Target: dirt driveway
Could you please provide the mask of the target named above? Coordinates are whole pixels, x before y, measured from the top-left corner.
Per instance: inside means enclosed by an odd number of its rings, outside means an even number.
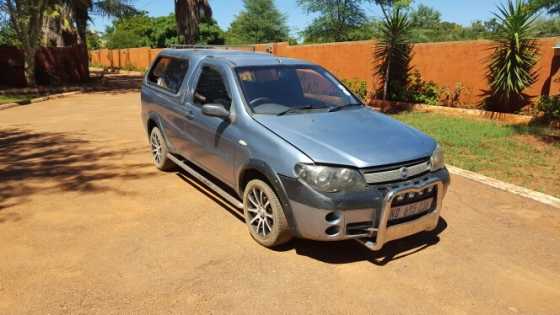
[[[95,93],[54,100],[0,111],[0,314],[117,313],[222,313],[423,314],[451,313],[456,314],[560,314],[560,210],[556,209],[455,176],[445,204],[444,217],[437,231],[390,244],[380,253],[372,254],[355,242],[323,243],[299,240],[277,251],[262,248],[251,240],[244,224],[230,207],[211,198],[204,190],[174,173],[159,173],[152,166],[140,120],[138,93]]]

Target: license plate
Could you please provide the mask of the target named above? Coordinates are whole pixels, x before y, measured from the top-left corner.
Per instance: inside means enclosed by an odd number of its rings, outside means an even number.
[[[433,198],[432,198],[406,205],[391,208],[391,213],[390,220],[394,220],[404,218],[418,214],[427,211],[432,206]]]

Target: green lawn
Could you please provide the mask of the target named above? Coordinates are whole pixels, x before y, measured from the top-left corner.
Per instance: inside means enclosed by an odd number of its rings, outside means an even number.
[[[428,113],[401,113],[393,117],[421,130],[437,139],[444,149],[447,163],[465,169],[473,171],[508,182],[523,186],[552,195],[560,196],[560,132],[540,127],[514,126],[504,125],[490,121]]]
[[[18,102],[16,103],[23,102],[27,102],[31,99],[39,96],[35,95],[0,95],[0,104],[4,104]]]

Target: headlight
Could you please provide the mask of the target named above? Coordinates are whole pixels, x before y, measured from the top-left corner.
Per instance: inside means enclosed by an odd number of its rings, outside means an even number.
[[[298,177],[317,190],[323,192],[357,191],[363,191],[366,187],[365,181],[361,173],[356,170],[348,168],[341,168],[302,164],[297,164],[295,167],[295,171]]]
[[[439,145],[437,145],[431,157],[431,171],[436,171],[441,169],[445,167],[443,151]]]

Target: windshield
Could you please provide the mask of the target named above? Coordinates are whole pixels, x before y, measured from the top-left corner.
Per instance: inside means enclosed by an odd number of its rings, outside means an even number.
[[[284,114],[297,114],[311,111],[330,110],[352,105],[361,104],[350,92],[325,70],[317,66],[274,65],[270,66],[241,67],[236,69],[246,102],[254,113],[259,114],[279,115]]]

